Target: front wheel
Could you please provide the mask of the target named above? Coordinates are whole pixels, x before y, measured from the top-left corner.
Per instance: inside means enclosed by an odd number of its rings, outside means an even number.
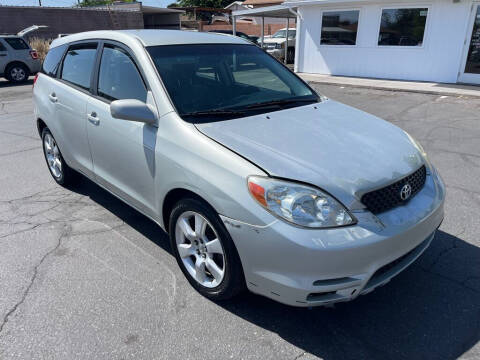
[[[171,213],[169,227],[172,250],[182,271],[192,286],[203,295],[213,300],[225,300],[231,298],[243,290],[245,286],[245,282],[242,268],[238,254],[231,238],[218,216],[208,205],[196,199],[184,199],[179,201]]]
[[[295,52],[294,48],[288,48],[287,51],[287,64],[291,64],[294,63],[295,56]]]

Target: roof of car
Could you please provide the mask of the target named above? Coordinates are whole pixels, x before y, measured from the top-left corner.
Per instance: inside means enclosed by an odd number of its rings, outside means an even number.
[[[115,30],[95,31],[79,33],[56,39],[52,42],[52,47],[76,41],[92,39],[103,39],[120,40],[123,38],[130,38],[138,39],[145,46],[188,44],[222,43],[227,44],[250,44],[249,42],[238,37],[232,35],[215,33],[172,30],[140,29],[142,30]]]

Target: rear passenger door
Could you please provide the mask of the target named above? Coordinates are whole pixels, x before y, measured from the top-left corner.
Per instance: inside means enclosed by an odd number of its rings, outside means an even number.
[[[87,107],[88,125],[88,136],[92,154],[95,174],[98,182],[149,216],[156,216],[156,211],[154,190],[155,162],[155,151],[157,127],[147,124],[113,118],[110,112],[110,103],[115,100],[134,99],[147,103],[148,91],[147,84],[137,64],[133,53],[126,47],[118,43],[105,42],[101,51],[95,88],[93,90],[94,95],[90,100]]]
[[[4,43],[2,38],[0,38],[0,75],[4,74],[7,63],[8,65],[9,58],[7,49]]]
[[[70,45],[64,56],[58,79],[48,95],[50,101],[57,106],[56,112],[57,134],[54,134],[65,159],[70,166],[89,176],[93,176],[93,168],[87,135],[86,122],[87,124],[87,104],[90,96],[90,92],[93,76],[92,76],[96,60],[98,43],[89,41]]]

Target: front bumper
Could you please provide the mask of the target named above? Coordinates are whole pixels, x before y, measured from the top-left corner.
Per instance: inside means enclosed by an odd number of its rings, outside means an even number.
[[[285,55],[285,50],[283,49],[266,49],[266,52],[271,55],[278,59],[280,59],[284,57]]]
[[[241,259],[248,288],[253,292],[292,306],[315,306],[351,300],[361,294],[365,294],[386,283],[418,258],[433,240],[435,232],[443,220],[445,189],[440,179],[434,173],[428,175],[425,187],[406,204],[376,216],[367,211],[354,212],[358,220],[356,225],[342,228],[313,230],[295,227],[273,217],[270,224],[263,226],[254,226],[222,216],[223,221],[230,233],[235,243]]]

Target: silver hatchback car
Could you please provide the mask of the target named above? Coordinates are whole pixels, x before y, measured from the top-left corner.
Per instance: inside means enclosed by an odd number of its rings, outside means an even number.
[[[396,126],[363,112],[320,96],[286,67],[248,41],[228,35],[162,30],[130,30],[80,33],[55,40],[34,85],[35,115],[48,167],[57,184],[68,186],[81,173],[156,222],[170,235],[172,251],[189,283],[203,295],[215,300],[230,298],[245,288],[283,303],[296,306],[314,306],[349,300],[383,285],[417,259],[429,245],[444,216],[445,187],[436,170],[429,162],[420,144]]]

